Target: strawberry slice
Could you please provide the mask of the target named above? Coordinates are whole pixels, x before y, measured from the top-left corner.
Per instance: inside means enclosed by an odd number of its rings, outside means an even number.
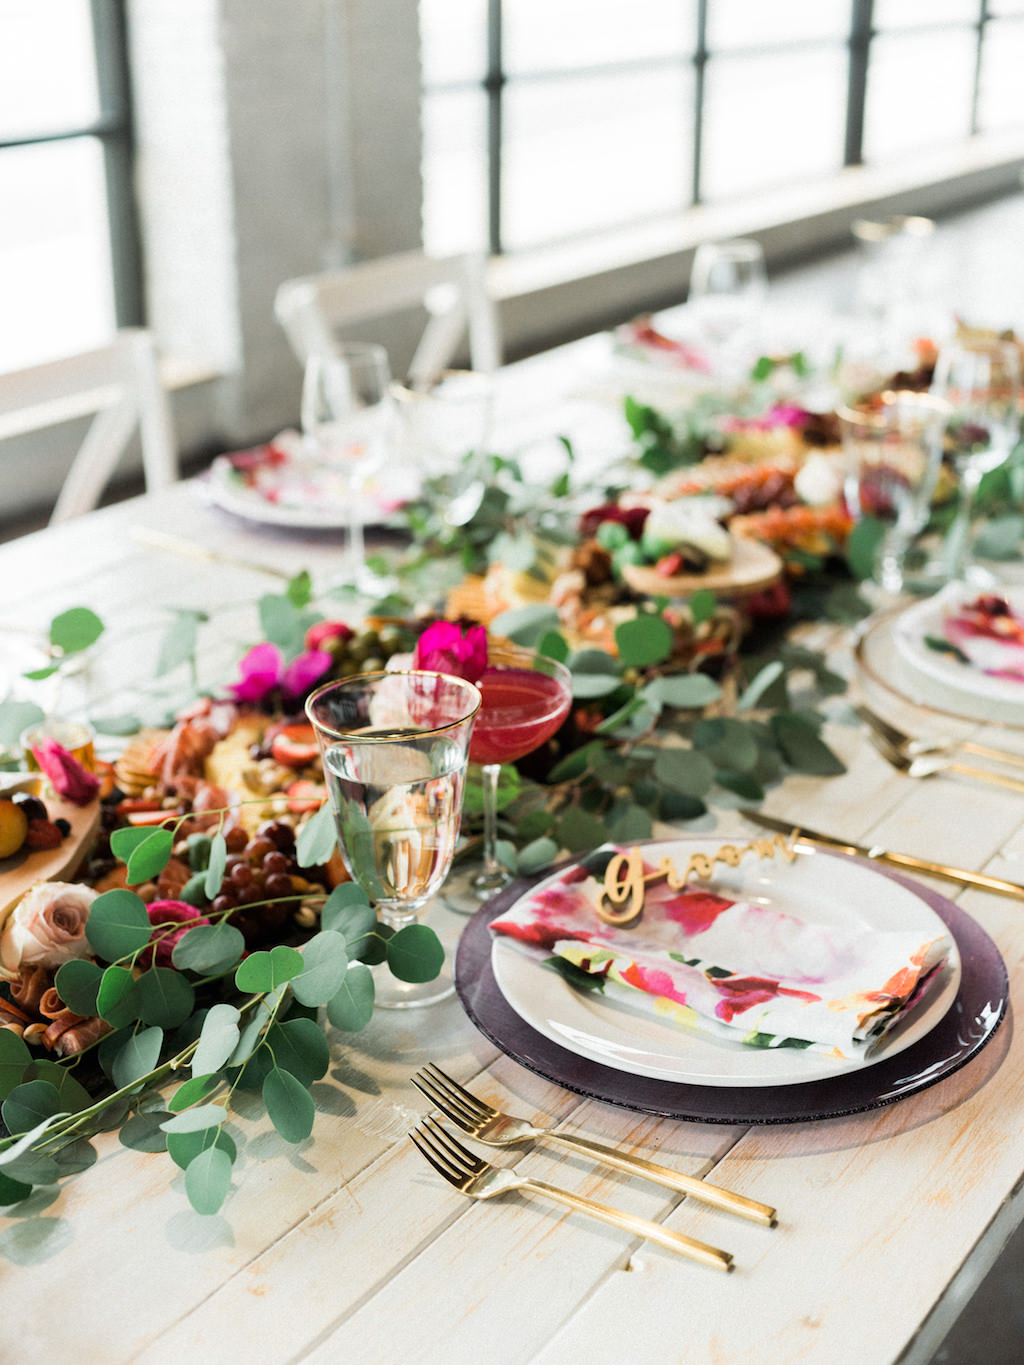
[[[288,786],[285,790],[288,810],[293,813],[298,814],[315,811],[320,807],[327,798],[327,790],[323,784],[304,779],[299,779]]]
[[[319,752],[313,727],[305,722],[282,726],[273,736],[270,745],[272,757],[282,765],[297,768],[302,768],[315,760]]]

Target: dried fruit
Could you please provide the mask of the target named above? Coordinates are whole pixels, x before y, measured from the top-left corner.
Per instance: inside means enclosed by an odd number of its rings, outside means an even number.
[[[7,858],[19,850],[25,842],[30,820],[22,808],[11,799],[0,799],[0,858]]]

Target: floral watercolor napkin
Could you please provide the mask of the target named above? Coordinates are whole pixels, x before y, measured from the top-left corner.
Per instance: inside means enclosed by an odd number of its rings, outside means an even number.
[[[1005,598],[994,594],[982,594],[974,600],[957,604],[943,620],[942,630],[944,638],[957,649],[962,660],[990,676],[1024,682],[1024,617],[1014,611]]]
[[[762,1047],[791,1046],[808,1048],[843,1059],[864,1059],[920,999],[937,976],[952,947],[949,935],[811,923],[760,903],[731,900],[694,885],[673,893],[662,880],[648,883],[642,917],[635,928],[621,929],[604,924],[594,912],[604,884],[579,864],[548,880],[491,923],[492,929],[536,956],[559,959],[604,982],[606,995],[717,1038]]]

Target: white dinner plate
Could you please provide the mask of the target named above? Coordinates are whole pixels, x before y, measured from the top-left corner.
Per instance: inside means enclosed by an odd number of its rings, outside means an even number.
[[[866,1060],[844,1061],[807,1050],[781,1047],[765,1049],[714,1039],[663,1021],[594,992],[577,992],[560,976],[498,934],[492,945],[491,967],[500,990],[515,1012],[542,1036],[582,1057],[637,1076],[718,1087],[756,1087],[795,1084],[835,1077],[892,1057],[923,1038],[943,1018],[956,997],[962,973],[955,944],[941,974],[924,999]],[[945,926],[923,898],[874,869],[830,855],[801,850],[793,863],[747,856],[736,870],[719,864],[711,888],[732,898],[753,900],[815,923],[891,930],[918,930],[924,935],[945,933]],[[705,838],[672,840],[643,846],[651,862],[667,854],[680,869],[694,852],[713,853],[722,843]]]
[[[917,676],[979,703],[981,718],[1024,720],[1024,680],[995,676],[985,671],[977,660],[965,661],[952,654],[932,648],[926,641],[930,638],[944,639],[944,622],[963,605],[977,599],[980,590],[961,584],[950,584],[935,596],[924,600],[900,613],[893,623],[893,638],[898,654]],[[998,587],[991,592],[1005,599],[1015,614],[1024,613],[1024,588]],[[989,640],[986,644],[986,666],[999,667],[1001,654],[1010,648]],[[1015,664],[1020,665],[1020,645],[1015,648]],[[993,714],[992,705],[999,709],[999,714]]]
[[[204,486],[211,501],[221,509],[258,523],[292,529],[329,530],[347,529],[350,521],[348,484],[342,472],[335,473],[305,458],[294,440],[277,440],[262,448],[215,457],[204,477]],[[360,499],[362,523],[367,526],[384,526],[401,522],[400,507],[419,493],[419,479],[409,470],[389,469],[386,483],[379,478]]]

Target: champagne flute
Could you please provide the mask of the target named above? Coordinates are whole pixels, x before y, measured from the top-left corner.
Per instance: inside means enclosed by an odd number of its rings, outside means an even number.
[[[988,587],[993,581],[990,575],[970,561],[972,514],[978,488],[984,475],[1002,464],[1008,457],[1019,434],[1019,400],[1021,384],[1020,354],[1016,345],[992,339],[953,340],[940,348],[931,389],[949,405],[947,440],[960,485],[957,510],[943,550],[943,571],[951,579],[966,579]]]
[[[365,596],[378,596],[387,590],[387,583],[372,573],[365,561],[364,516],[369,479],[386,463],[393,437],[394,409],[387,353],[383,347],[368,343],[343,343],[329,350],[312,352],[306,362],[301,402],[301,423],[306,446],[314,462],[344,474],[348,487],[347,508],[349,518],[346,580]]]
[[[873,517],[885,527],[877,552],[873,576],[886,593],[899,593],[904,587],[904,560],[914,538],[926,522],[942,458],[942,435],[947,416],[947,406],[935,396],[909,391],[887,391],[852,407],[838,408],[845,462],[844,493],[849,510],[856,518]]]
[[[317,735],[342,856],[351,875],[376,905],[382,922],[397,932],[413,923],[448,875],[459,832],[469,740],[481,698],[476,686],[460,678],[423,670],[367,674],[326,684],[311,695],[305,709]],[[383,1007],[402,1008],[430,1004],[449,996],[454,988],[450,976],[421,983],[398,981],[383,968],[375,976],[375,1001]]]
[[[563,664],[526,648],[489,649],[486,669],[477,682],[481,697],[481,707],[470,743],[469,758],[482,767],[484,820],[484,867],[472,882],[473,891],[483,899],[507,884],[511,876],[501,865],[496,855],[497,831],[497,788],[502,764],[515,761],[534,751],[556,732],[570,711],[572,696],[571,674]]]

